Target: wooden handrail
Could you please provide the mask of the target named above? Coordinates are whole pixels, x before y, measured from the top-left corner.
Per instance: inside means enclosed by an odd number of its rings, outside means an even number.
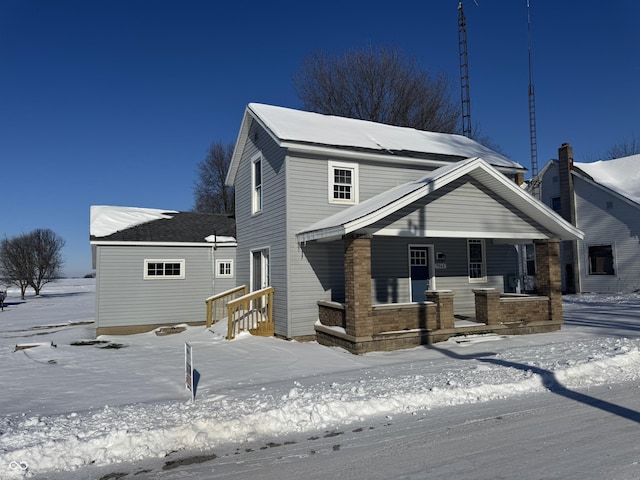
[[[212,296],[205,300],[206,306],[206,328],[211,328],[212,324],[216,323],[220,320],[224,318],[224,316],[228,302],[245,295],[248,293],[248,288],[245,284],[240,286],[236,287]]]
[[[226,338],[229,340],[235,338],[236,334],[246,330],[250,331],[252,334],[264,336],[274,336],[273,303],[274,287],[268,287],[248,294],[230,301],[227,304],[228,333]]]

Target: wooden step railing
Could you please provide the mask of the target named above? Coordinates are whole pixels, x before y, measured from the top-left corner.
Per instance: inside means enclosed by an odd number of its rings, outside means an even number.
[[[227,307],[228,330],[227,339],[231,340],[239,333],[243,331],[248,331],[254,335],[263,336],[273,336],[275,332],[273,317],[273,303],[274,287],[269,287],[244,295],[228,302]]]
[[[227,303],[247,294],[249,288],[245,285],[243,285],[209,297],[205,300],[206,306],[206,328],[211,328],[212,325],[225,318],[227,311]]]

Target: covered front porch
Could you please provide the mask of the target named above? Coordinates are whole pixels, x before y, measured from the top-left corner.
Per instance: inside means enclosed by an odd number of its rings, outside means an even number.
[[[355,354],[360,354],[372,351],[386,351],[439,342],[455,336],[488,333],[511,335],[547,332],[560,329],[562,324],[562,307],[559,259],[559,239],[536,241],[536,257],[538,273],[538,295],[505,293],[495,288],[474,288],[475,316],[457,315],[454,308],[454,290],[427,290],[425,302],[373,304],[371,282],[371,236],[354,234],[344,236],[345,303],[318,301],[318,321],[315,326],[316,336],[319,343],[329,346],[339,346]]]
[[[561,282],[559,256],[560,240],[579,239],[585,235],[531,196],[482,159],[470,158],[435,170],[416,181],[403,184],[326,218],[298,233],[298,241],[328,244],[341,240],[344,254],[344,302],[318,302],[318,320],[315,326],[316,338],[324,345],[339,345],[354,353],[403,348],[442,341],[457,335],[485,333],[518,334],[545,332],[560,329],[562,322]],[[516,246],[534,242],[536,250],[537,295],[516,294],[513,284],[521,273]],[[414,262],[412,247],[422,248],[423,264],[423,273],[434,267],[427,277],[436,279],[423,284],[414,281],[414,271],[399,270],[407,262],[399,246],[403,241],[408,246],[411,268],[420,262]],[[385,280],[392,283],[403,276],[410,279],[409,295],[384,295]],[[419,298],[414,292],[427,290]],[[460,315],[468,317],[464,322]]]

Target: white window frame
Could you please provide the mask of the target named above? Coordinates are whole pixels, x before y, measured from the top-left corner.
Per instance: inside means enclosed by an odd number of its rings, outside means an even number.
[[[216,260],[215,265],[216,270],[215,271],[215,278],[234,278],[234,263],[232,259],[219,259],[221,260]],[[228,265],[229,273],[221,273],[220,268],[224,264]],[[227,270],[227,268],[224,269]]]
[[[252,192],[252,215],[261,212],[263,208],[264,171],[263,166],[263,158],[261,152],[252,157],[251,166]],[[259,184],[256,173],[256,166],[259,162]]]
[[[143,278],[146,280],[172,280],[185,279],[186,276],[185,259],[144,259],[144,263]],[[165,274],[164,264],[180,264],[180,275],[169,275]],[[149,264],[163,264],[163,273],[158,275],[149,275],[148,270]]]
[[[468,275],[468,279],[469,283],[483,283],[487,282],[486,267],[487,260],[486,259],[486,247],[484,239],[467,239],[467,253]],[[481,246],[482,262],[473,262],[474,265],[472,266],[471,257],[470,246],[473,244],[480,244]],[[472,267],[474,270],[478,267],[474,264],[479,264],[481,276],[472,276]]]
[[[328,199],[329,203],[340,204],[355,204],[359,203],[359,190],[358,186],[359,182],[359,165],[355,163],[328,161]],[[334,198],[334,187],[336,186],[335,177],[335,170],[350,170],[352,182],[350,186],[351,190],[350,199],[344,199]]]

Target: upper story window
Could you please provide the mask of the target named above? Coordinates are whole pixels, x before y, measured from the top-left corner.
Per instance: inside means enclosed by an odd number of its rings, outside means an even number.
[[[256,213],[262,211],[263,193],[262,163],[262,156],[258,154],[252,158],[252,213]]]
[[[468,265],[469,281],[473,283],[476,282],[486,282],[485,242],[481,239],[468,239]]]
[[[551,200],[551,206],[553,210],[557,213],[561,213],[561,197],[553,197]]]
[[[588,247],[589,265],[589,275],[615,275],[613,253],[612,245],[596,245]]]
[[[143,279],[185,279],[185,259],[175,260],[174,259],[168,260],[144,259],[144,272]]]
[[[358,164],[344,163],[330,161],[328,174],[329,178],[329,203],[338,203],[353,204],[358,203]]]

